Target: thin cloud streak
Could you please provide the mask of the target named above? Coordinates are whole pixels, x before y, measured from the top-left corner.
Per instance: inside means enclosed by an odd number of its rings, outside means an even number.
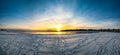
[[[92,21],[86,20],[88,19],[83,17],[77,16],[70,10],[71,11],[67,10],[69,11],[65,11],[64,7],[60,6],[61,7],[56,7],[52,8],[54,7],[50,8],[43,13],[45,14],[35,14],[34,18],[31,19],[35,21],[30,21],[30,24],[29,25],[36,27],[38,28],[36,29],[41,28],[46,28],[44,27],[50,28],[54,28],[55,25],[61,24],[65,26],[65,27],[78,28],[85,27],[100,28],[98,27],[102,28],[106,27],[104,26],[110,27],[115,25],[115,22],[107,20],[102,22],[96,23]]]

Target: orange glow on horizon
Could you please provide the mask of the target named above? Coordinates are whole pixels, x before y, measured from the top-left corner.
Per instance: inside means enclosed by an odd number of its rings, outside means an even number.
[[[58,31],[70,29],[76,29],[76,26],[70,26],[59,24],[55,25],[47,26],[38,27],[34,26],[29,29],[34,30],[54,30]]]
[[[97,27],[82,26],[72,25],[66,24],[61,24],[53,23],[55,24],[47,25],[36,25],[25,28],[25,29],[36,30],[47,30],[45,31],[49,30],[58,31],[72,29],[100,29]],[[24,27],[23,25],[22,27]]]

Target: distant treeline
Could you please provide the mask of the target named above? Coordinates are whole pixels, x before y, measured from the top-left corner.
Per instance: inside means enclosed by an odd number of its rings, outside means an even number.
[[[106,32],[120,32],[120,29],[71,29],[67,30],[60,30],[65,32],[66,31],[87,31],[85,32],[89,31],[93,31]],[[29,30],[17,29],[0,29],[0,31],[9,31],[22,32],[57,32],[54,30]]]
[[[56,30],[32,30],[20,29],[0,29],[0,31],[5,31],[12,32],[10,31],[17,32],[56,32]]]
[[[64,31],[94,31],[107,32],[120,32],[120,29],[71,29],[69,30],[61,30]]]

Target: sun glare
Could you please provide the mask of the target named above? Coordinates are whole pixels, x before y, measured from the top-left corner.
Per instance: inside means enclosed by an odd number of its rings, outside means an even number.
[[[56,28],[57,31],[61,31],[62,27],[62,25],[57,25]]]

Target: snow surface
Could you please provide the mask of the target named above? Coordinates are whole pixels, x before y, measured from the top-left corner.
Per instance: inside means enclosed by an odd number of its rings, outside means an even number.
[[[79,34],[65,35],[38,35],[22,34],[18,33],[6,32],[0,31],[0,55],[120,55],[120,33],[104,32],[83,34]]]

